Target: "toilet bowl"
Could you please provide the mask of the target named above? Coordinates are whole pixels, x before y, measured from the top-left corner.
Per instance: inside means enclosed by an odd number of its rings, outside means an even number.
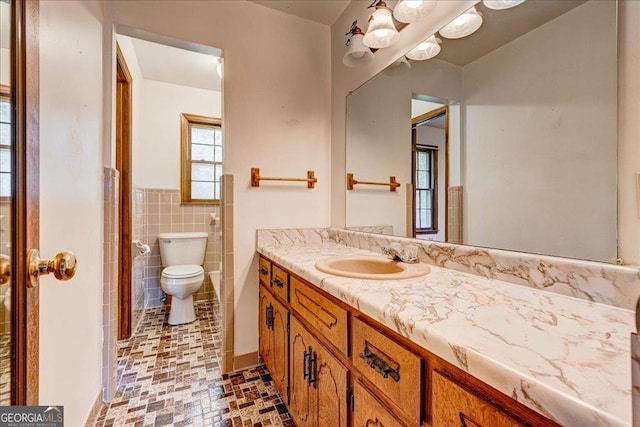
[[[193,294],[199,290],[204,281],[204,271],[202,267],[197,265],[179,265],[165,268],[162,272],[161,279],[161,288],[167,294],[172,296],[170,312],[168,323],[171,325],[176,325],[193,322],[196,318],[193,299]]]
[[[172,296],[170,311],[168,322],[171,325],[178,325],[193,322],[196,318],[193,299],[193,294],[199,290],[203,283],[205,275],[202,266],[205,254],[207,237],[207,233],[201,232],[191,233],[162,233],[158,235],[161,259],[164,268],[161,275],[161,287],[165,294]]]

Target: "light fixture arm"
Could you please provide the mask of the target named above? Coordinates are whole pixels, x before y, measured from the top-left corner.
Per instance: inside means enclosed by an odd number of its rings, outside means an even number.
[[[345,36],[353,36],[359,34],[363,35],[364,34],[361,29],[357,26],[357,20],[354,20],[352,24],[351,25],[350,29],[346,34],[345,32]],[[346,42],[346,46],[349,46],[351,41],[351,37],[349,37]]]
[[[384,0],[375,0],[366,8],[374,8],[378,9],[379,8],[388,8]]]

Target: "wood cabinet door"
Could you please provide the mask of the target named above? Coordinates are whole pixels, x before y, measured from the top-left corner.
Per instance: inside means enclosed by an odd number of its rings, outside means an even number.
[[[288,332],[289,314],[288,310],[274,298],[271,300],[273,325],[271,331],[271,362],[272,366],[269,368],[273,381],[283,397],[284,401],[288,404],[287,394],[286,392],[288,384],[289,339]]]
[[[271,373],[273,363],[271,354],[272,340],[272,335],[267,323],[267,314],[271,305],[272,296],[261,286],[259,286],[259,353],[263,362]]]
[[[315,417],[316,413],[312,390],[315,390],[310,385],[307,377],[309,358],[308,356],[309,348],[313,349],[319,347],[317,342],[301,324],[292,315],[291,319],[290,338],[290,369],[289,373],[290,387],[289,412],[298,426],[308,426],[317,425]]]
[[[323,347],[319,345],[312,350],[317,353],[316,359],[312,365],[312,375],[317,381],[312,385],[315,389],[317,404],[317,426],[326,426],[347,427],[347,396],[348,370]]]
[[[404,427],[400,420],[390,412],[377,400],[367,390],[358,379],[354,383],[354,410],[353,427]]]
[[[433,370],[432,380],[433,410],[432,427],[513,427],[522,425],[517,421],[474,394],[458,385],[438,372]]]

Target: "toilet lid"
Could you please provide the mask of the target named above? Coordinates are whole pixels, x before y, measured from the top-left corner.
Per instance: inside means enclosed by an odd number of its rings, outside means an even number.
[[[163,276],[171,278],[184,278],[193,277],[203,273],[203,268],[198,265],[179,265],[165,268],[162,272]]]

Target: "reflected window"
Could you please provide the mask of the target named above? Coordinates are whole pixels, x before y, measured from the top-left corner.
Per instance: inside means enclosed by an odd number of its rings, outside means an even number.
[[[11,196],[11,154],[12,150],[11,127],[11,101],[9,88],[5,86],[0,86],[0,199],[9,199]]]
[[[415,145],[414,155],[415,155],[414,163],[415,167],[414,174],[415,196],[415,222],[416,234],[429,234],[438,232],[437,221],[437,160],[438,147],[423,145]]]
[[[222,160],[222,132],[220,119],[188,114],[181,114],[181,142],[182,146],[181,183],[181,197],[183,203],[217,204],[220,200],[221,192]]]

